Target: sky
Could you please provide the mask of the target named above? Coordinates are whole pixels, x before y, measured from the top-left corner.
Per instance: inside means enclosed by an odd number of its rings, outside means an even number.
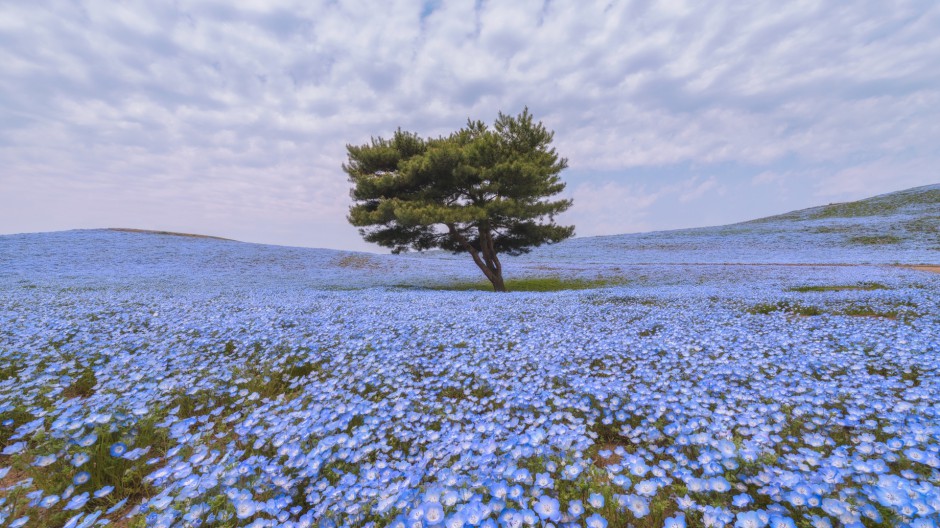
[[[578,237],[723,224],[940,182],[940,3],[933,1],[558,1],[230,1],[120,2],[108,1],[0,2],[0,234],[106,227],[122,227],[198,233],[271,244],[374,251],[347,222],[350,184],[340,166],[346,159],[345,146],[392,134],[398,127],[426,136],[446,135],[471,119],[492,122],[500,111],[514,115],[525,107],[555,133],[553,145],[570,165],[561,175],[575,204],[559,221],[575,225]]]

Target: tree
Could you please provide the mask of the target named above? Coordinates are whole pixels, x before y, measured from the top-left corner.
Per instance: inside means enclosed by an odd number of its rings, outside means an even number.
[[[499,254],[520,255],[541,244],[558,242],[573,235],[574,226],[556,226],[553,217],[571,207],[571,199],[550,200],[566,187],[558,175],[568,164],[550,146],[554,134],[539,122],[535,124],[527,108],[516,117],[500,113],[491,130],[481,121],[468,121],[467,125],[446,137],[421,139],[416,133],[396,131],[391,139],[372,138],[370,143],[359,146],[347,145],[348,161],[343,167],[353,185],[351,196],[354,201],[347,218],[367,241],[391,248],[394,253],[411,250],[443,249],[457,253],[467,252],[497,291],[506,291]]]

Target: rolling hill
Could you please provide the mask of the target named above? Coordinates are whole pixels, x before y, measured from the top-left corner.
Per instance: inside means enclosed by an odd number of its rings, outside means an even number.
[[[635,234],[579,238],[536,249],[528,255],[504,259],[508,277],[557,276],[584,278],[611,277],[631,274],[625,268],[655,264],[691,265],[724,264],[940,264],[940,185],[930,185],[852,202],[826,205],[731,225]],[[123,229],[101,229],[0,236],[0,284],[41,284],[46,277],[79,285],[90,283],[118,284],[142,281],[171,284],[192,283],[248,286],[261,280],[293,287],[333,289],[432,284],[479,280],[479,273],[466,256],[434,252],[426,254],[390,255],[245,243],[209,237]]]

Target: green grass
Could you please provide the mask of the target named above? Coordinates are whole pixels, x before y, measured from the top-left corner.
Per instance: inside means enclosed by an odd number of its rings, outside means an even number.
[[[856,290],[867,291],[888,289],[888,287],[882,284],[872,282],[870,283],[864,283],[853,285],[833,285],[829,286],[819,285],[813,285],[794,287],[788,289],[788,291],[797,292],[817,292],[840,291],[852,291]]]
[[[903,224],[903,226],[908,232],[926,234],[940,234],[940,216],[927,216],[908,221]]]
[[[878,216],[892,214],[907,206],[918,204],[933,204],[940,203],[940,189],[916,192],[895,193],[885,196],[880,196],[858,201],[828,205],[813,214],[812,218],[834,218]]]
[[[840,314],[856,317],[869,317],[893,319],[897,319],[899,315],[899,312],[892,310],[877,310],[867,306],[852,306],[842,310]]]
[[[830,310],[824,310],[818,307],[785,301],[781,301],[774,303],[762,303],[754,305],[747,309],[749,313],[757,315],[767,315],[776,312],[782,312],[802,316],[817,316],[825,314],[858,317],[869,317],[891,319],[897,319],[901,314],[896,310],[879,310],[863,305],[851,305],[838,307]]]
[[[903,240],[895,235],[879,235],[877,236],[857,236],[849,238],[848,241],[853,244],[864,245],[875,245],[898,244]]]
[[[600,288],[622,284],[623,281],[608,279],[568,279],[557,277],[542,277],[538,278],[531,278],[513,279],[505,281],[505,286],[509,292],[546,292],[570,290],[580,290]],[[494,287],[487,281],[480,281],[476,282],[461,282],[428,286],[428,289],[448,291],[492,291]]]
[[[780,301],[776,303],[762,303],[755,305],[748,309],[748,312],[755,315],[760,314],[765,315],[779,311],[805,316],[815,316],[823,314],[822,310],[814,306],[807,306]]]
[[[46,435],[41,429],[30,437],[31,450],[12,458],[12,467],[21,474],[32,479],[31,483],[22,490],[26,492],[41,489],[48,493],[61,494],[68,487],[74,484],[73,478],[80,471],[86,471],[90,474],[88,482],[75,486],[75,493],[92,492],[104,486],[114,486],[113,492],[104,498],[93,498],[81,509],[86,512],[101,508],[107,508],[125,497],[134,502],[153,493],[153,489],[144,477],[153,470],[146,462],[152,456],[164,456],[171,443],[166,431],[155,424],[166,415],[158,413],[133,423],[99,425],[94,432],[98,437],[96,442],[87,448],[74,449],[74,452],[84,452],[90,459],[77,470],[70,462],[71,457],[61,455],[66,449],[65,440]],[[61,526],[76,513],[58,508],[42,509],[22,504],[16,515],[28,514],[35,526]],[[111,456],[110,446],[119,441],[125,443],[129,449],[146,446],[154,448],[150,453],[134,460]],[[36,467],[30,463],[36,453],[57,453],[61,456],[56,461],[45,467]]]

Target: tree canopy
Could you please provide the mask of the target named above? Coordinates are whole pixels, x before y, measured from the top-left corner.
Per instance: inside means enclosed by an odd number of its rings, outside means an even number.
[[[491,129],[481,121],[468,121],[467,125],[446,137],[422,138],[414,133],[397,130],[390,139],[376,138],[361,146],[347,145],[348,161],[342,166],[353,185],[351,196],[353,200],[348,219],[367,241],[391,248],[394,253],[410,250],[442,249],[458,253],[467,252],[497,291],[505,291],[499,254],[519,255],[541,244],[558,242],[573,235],[574,227],[555,224],[555,216],[571,207],[571,199],[551,199],[566,187],[558,175],[568,164],[551,146],[554,134],[532,118],[527,108],[515,117],[499,113]]]

